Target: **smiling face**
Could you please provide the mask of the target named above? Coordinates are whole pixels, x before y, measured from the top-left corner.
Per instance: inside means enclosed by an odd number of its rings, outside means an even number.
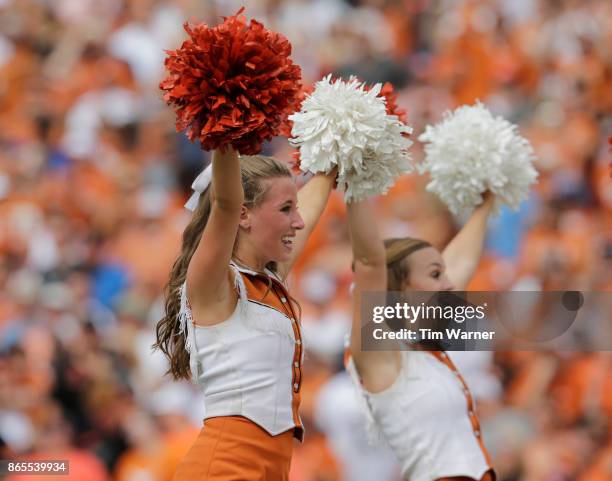
[[[270,262],[282,262],[288,260],[293,249],[296,232],[304,228],[304,223],[297,209],[297,188],[294,181],[291,177],[275,177],[263,181],[264,194],[262,199],[256,206],[243,208],[243,213],[240,223],[241,230],[240,235],[244,241],[243,245],[248,245],[249,256],[262,266]]]
[[[412,253],[403,261],[407,263],[408,274],[404,288],[406,290],[431,291],[449,291],[454,289],[453,285],[446,274],[444,261],[439,251],[433,247],[425,247]]]

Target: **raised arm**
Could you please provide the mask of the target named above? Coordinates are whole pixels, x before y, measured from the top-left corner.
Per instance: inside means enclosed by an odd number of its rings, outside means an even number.
[[[299,211],[304,223],[304,229],[297,232],[292,253],[290,259],[278,265],[278,273],[283,279],[287,277],[293,265],[303,250],[308,239],[324,210],[335,181],[336,173],[335,169],[331,174],[317,174],[298,191],[298,201]]]
[[[347,204],[349,229],[354,262],[353,318],[350,341],[350,351],[365,388],[372,392],[377,392],[390,386],[396,378],[399,371],[399,354],[398,350],[384,351],[363,351],[361,342],[362,320],[362,295],[367,292],[375,292],[384,293],[387,288],[387,275],[384,245],[380,236],[375,213],[370,200]]]
[[[230,147],[225,151],[215,151],[212,158],[211,212],[187,271],[188,296],[195,314],[205,312],[218,311],[220,304],[222,312],[223,303],[229,306],[233,303],[231,297],[229,264],[237,232],[244,195],[241,180],[240,166],[237,153]],[[197,316],[198,323],[211,324],[223,319],[215,319],[215,316]]]
[[[490,214],[494,203],[495,197],[491,192],[487,192],[484,197],[484,201],[480,206],[476,208],[467,222],[459,232],[451,241],[444,250],[442,254],[446,267],[448,277],[453,283],[456,290],[463,290],[467,287],[477,268],[483,249],[487,223]]]

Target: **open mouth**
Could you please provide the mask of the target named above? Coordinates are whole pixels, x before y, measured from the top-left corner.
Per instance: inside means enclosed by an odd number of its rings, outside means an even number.
[[[287,249],[291,250],[293,247],[293,240],[294,240],[293,236],[283,236],[281,240],[283,244]]]

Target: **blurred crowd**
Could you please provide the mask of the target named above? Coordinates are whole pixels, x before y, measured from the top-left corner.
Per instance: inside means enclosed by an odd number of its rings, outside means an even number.
[[[164,50],[180,46],[185,19],[215,24],[247,3],[247,14],[289,37],[307,84],[330,72],[393,83],[417,135],[446,110],[479,99],[497,113],[516,123],[535,148],[540,180],[518,213],[505,210],[490,222],[485,254],[470,289],[612,291],[612,160],[606,140],[612,132],[612,2],[605,0],[11,0],[0,0],[0,459],[70,459],[70,480],[167,481],[200,429],[205,407],[195,387],[165,378],[166,360],[151,351],[155,324],[162,313],[162,292],[190,214],[181,207],[190,193],[190,184],[209,157],[175,130],[172,110],[163,104],[158,85],[163,76]],[[453,353],[479,401],[484,436],[502,481],[612,481],[612,355],[608,352],[547,352]],[[305,443],[295,447],[291,481],[398,481],[397,467],[386,447],[368,444],[354,391],[342,369],[343,338],[349,327],[350,254],[342,199],[334,194],[289,283],[302,308],[307,354],[302,414],[308,432]],[[385,236],[417,235],[442,248],[461,226],[425,188],[426,180],[409,175],[377,203]],[[289,160],[292,148],[280,137],[265,146],[266,153]],[[412,155],[418,159],[423,152],[416,142]],[[11,476],[14,481],[44,477]]]

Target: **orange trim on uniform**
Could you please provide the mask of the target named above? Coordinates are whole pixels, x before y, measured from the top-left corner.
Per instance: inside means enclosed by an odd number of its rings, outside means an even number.
[[[265,305],[285,315],[291,324],[296,342],[292,362],[292,414],[295,427],[295,437],[302,441],[303,438],[303,426],[299,414],[299,408],[301,401],[301,389],[303,346],[300,321],[287,290],[283,284],[276,279],[260,274],[241,273],[247,292],[247,298]]]
[[[343,355],[343,365],[345,368],[345,370],[348,366],[351,355],[350,347],[345,347]]]
[[[474,405],[474,401],[468,386],[458,370],[446,352],[442,351],[433,351],[418,344],[412,344],[411,347],[416,350],[425,351],[437,358],[441,362],[445,364],[456,376],[460,382],[467,402],[468,414],[476,439],[488,465],[491,469],[488,470],[479,481],[496,481],[496,474],[492,467],[492,463],[491,458],[483,442],[481,434],[480,424],[475,412]],[[474,481],[473,478],[465,477],[438,478],[436,481]],[[346,347],[344,351],[343,361],[346,369],[351,355],[350,348]]]
[[[460,382],[467,402],[468,414],[473,430],[474,434],[486,460],[488,465],[492,467],[492,462],[489,454],[483,443],[480,424],[475,411],[475,404],[472,395],[466,382],[446,352],[442,351],[436,351],[426,350],[449,368],[455,375]]]
[[[240,416],[224,416],[206,419],[198,437],[177,469],[172,481],[192,481],[196,480],[219,481],[251,481],[268,480],[288,481],[293,445],[293,438],[291,430],[275,436],[271,435],[252,421]]]

